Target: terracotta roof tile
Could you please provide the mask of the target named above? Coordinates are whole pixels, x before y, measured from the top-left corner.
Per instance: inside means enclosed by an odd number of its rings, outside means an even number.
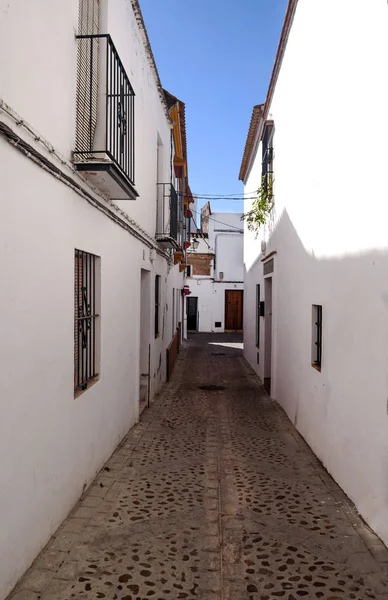
[[[263,109],[265,105],[262,104],[254,106],[252,114],[249,128],[246,140],[239,176],[239,180],[244,181],[247,173],[250,159],[256,139],[261,119],[263,115]]]

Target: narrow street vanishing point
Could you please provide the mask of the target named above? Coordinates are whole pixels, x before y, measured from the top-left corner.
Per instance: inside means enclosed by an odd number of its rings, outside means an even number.
[[[236,335],[193,335],[181,353],[172,378],[138,425],[132,429],[73,511],[14,591],[14,600],[70,600],[102,598],[108,600],[298,600],[303,598],[330,600],[362,600],[387,598],[388,551],[358,516],[353,506],[317,460],[277,404],[267,396],[258,379],[243,358],[241,338]]]

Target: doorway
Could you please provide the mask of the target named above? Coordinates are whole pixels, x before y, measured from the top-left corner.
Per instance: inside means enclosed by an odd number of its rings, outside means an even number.
[[[243,290],[225,290],[225,325],[224,327],[225,331],[242,331],[243,327]]]
[[[271,383],[272,361],[272,277],[264,279],[265,304],[265,308],[264,312],[265,316],[264,349],[264,386],[269,395],[271,393]]]
[[[198,331],[198,297],[187,297],[187,331]]]
[[[140,346],[139,350],[140,370],[139,393],[139,416],[150,402],[150,361],[151,307],[151,275],[149,271],[141,269],[140,304]]]

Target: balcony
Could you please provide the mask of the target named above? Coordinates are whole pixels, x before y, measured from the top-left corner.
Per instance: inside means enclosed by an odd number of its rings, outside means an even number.
[[[75,168],[95,187],[114,200],[134,200],[138,195],[135,189],[134,112],[134,91],[110,36],[105,34],[77,36],[78,50],[77,97],[76,114],[76,142],[73,156]]]
[[[181,207],[178,199],[178,195],[172,184],[157,184],[157,213],[156,238],[160,246],[164,248],[177,248],[179,244],[178,237],[180,233],[179,228]]]

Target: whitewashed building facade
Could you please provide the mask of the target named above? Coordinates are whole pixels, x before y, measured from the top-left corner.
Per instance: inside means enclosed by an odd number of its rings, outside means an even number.
[[[387,194],[388,85],[386,75],[388,60],[388,6],[386,1],[290,0],[269,88],[265,103],[254,108],[240,172],[247,199],[260,187],[263,176],[273,176],[273,208],[267,224],[260,229],[258,237],[246,229],[244,253],[245,319],[244,344],[246,357],[327,469],[354,502],[362,515],[384,541],[388,544],[388,492],[387,481],[388,445],[388,277]],[[252,201],[246,200],[245,211],[250,209]]]
[[[152,400],[166,377],[166,353],[183,319],[183,271],[173,262],[173,249],[183,241],[181,193],[175,194],[170,185],[175,183],[179,192],[185,188],[172,174],[173,127],[137,0],[30,0],[26,2],[0,2],[0,267],[2,278],[0,298],[0,474],[0,598],[5,597],[65,517],[128,430],[137,422],[142,404]],[[164,186],[166,201],[160,204],[157,222],[157,184]]]
[[[243,225],[241,219],[241,214],[233,213],[211,212],[210,202],[201,209],[201,228],[191,232],[191,240],[192,244],[187,251],[187,284],[190,289],[190,294],[186,299],[187,332],[209,332],[240,331],[243,327]],[[198,243],[198,247],[194,250],[193,243],[195,239]]]

